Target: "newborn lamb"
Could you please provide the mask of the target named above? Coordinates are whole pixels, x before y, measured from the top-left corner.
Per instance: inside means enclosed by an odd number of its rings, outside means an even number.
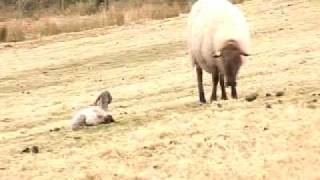
[[[108,108],[108,105],[112,102],[112,98],[111,94],[107,91],[104,91],[98,96],[93,105],[90,106],[84,109],[83,109],[75,114],[71,121],[71,126],[72,130],[76,130],[84,126],[93,126],[101,124],[106,124],[114,122],[113,117],[106,112]]]

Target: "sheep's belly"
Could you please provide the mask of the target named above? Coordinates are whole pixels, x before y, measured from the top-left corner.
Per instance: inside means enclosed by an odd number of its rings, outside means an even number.
[[[214,73],[216,68],[217,67],[215,61],[214,63],[214,59],[213,61],[209,61],[202,59],[204,60],[200,60],[197,62],[202,69],[209,73]]]

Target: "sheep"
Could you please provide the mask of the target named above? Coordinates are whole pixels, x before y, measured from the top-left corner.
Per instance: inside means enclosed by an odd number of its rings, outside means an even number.
[[[76,113],[72,119],[71,120],[71,128],[72,130],[76,130],[83,126],[94,126],[100,124],[107,124],[113,122],[114,122],[113,117],[106,112],[108,108],[108,105],[112,102],[112,98],[111,94],[107,91],[104,91],[97,97],[94,103],[90,106]]]
[[[232,98],[237,99],[238,97],[236,87],[237,84],[236,79],[238,72],[244,60],[244,56],[249,56],[248,52],[250,44],[250,33],[248,25],[240,9],[238,8],[227,0],[198,0],[192,7],[188,21],[188,46],[189,54],[191,55],[192,65],[196,67],[197,80],[198,84],[198,92],[200,103],[206,103],[203,86],[203,70],[211,74],[213,86],[210,102],[217,100],[216,92],[219,81],[223,100],[228,100],[225,89],[224,78],[227,77],[227,86],[231,86],[231,92]]]

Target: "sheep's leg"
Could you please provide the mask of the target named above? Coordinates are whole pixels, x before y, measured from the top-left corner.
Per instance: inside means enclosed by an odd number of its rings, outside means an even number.
[[[224,78],[224,74],[220,74],[220,85],[222,96],[220,97],[224,100],[225,100],[229,99],[227,98],[225,85]]]
[[[196,68],[197,77],[198,85],[198,90],[200,103],[206,103],[205,94],[204,96],[203,80],[203,73],[202,69],[198,66]]]
[[[231,94],[233,99],[237,99],[238,97],[236,87],[236,85],[232,85],[231,88]]]
[[[217,99],[217,87],[219,80],[219,72],[217,67],[216,67],[214,72],[212,74],[212,79],[213,87],[211,97],[210,102],[218,100]]]

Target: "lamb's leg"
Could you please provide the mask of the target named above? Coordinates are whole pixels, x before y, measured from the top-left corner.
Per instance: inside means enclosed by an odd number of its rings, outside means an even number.
[[[217,87],[219,80],[219,72],[217,67],[216,67],[214,72],[212,74],[212,81],[213,85],[211,97],[210,102],[218,100],[217,99]]]
[[[203,73],[202,69],[198,66],[196,66],[197,79],[198,83],[198,90],[200,103],[206,103],[205,94],[204,96],[203,80]]]
[[[85,115],[81,115],[79,116],[75,116],[73,120],[72,119],[72,123],[71,126],[72,130],[76,130],[80,128],[82,126],[86,125],[86,117]]]
[[[225,100],[229,99],[227,98],[225,85],[224,78],[224,74],[220,74],[220,85],[222,96],[220,97],[224,100]]]
[[[112,97],[110,93],[111,92],[105,91],[101,93],[97,98],[93,104],[95,106],[100,106],[102,109],[107,110],[108,108],[108,103],[109,105],[112,101]]]

